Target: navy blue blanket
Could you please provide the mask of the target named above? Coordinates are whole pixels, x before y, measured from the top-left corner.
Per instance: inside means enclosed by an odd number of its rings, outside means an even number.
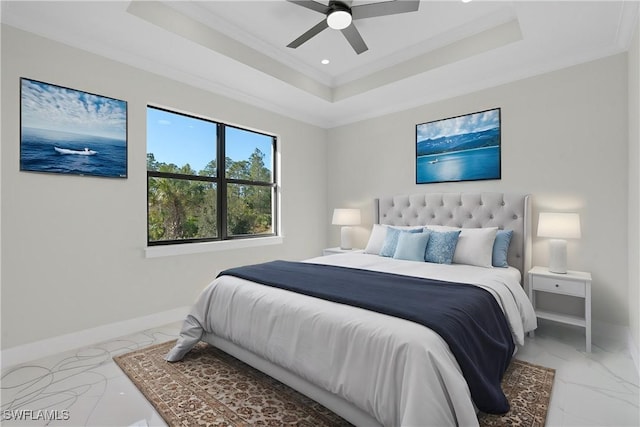
[[[509,411],[509,404],[501,388],[500,382],[515,349],[508,323],[499,305],[489,292],[476,286],[344,267],[282,261],[275,261],[265,263],[229,269],[220,273],[283,289],[331,301],[350,305],[405,319],[424,325],[438,333],[447,343],[456,358],[470,389],[471,395],[477,407],[485,413],[500,414]]]

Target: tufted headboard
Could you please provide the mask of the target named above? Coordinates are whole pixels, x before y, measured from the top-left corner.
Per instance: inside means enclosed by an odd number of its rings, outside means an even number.
[[[420,194],[385,197],[374,200],[374,223],[391,225],[441,225],[470,228],[495,227],[502,229],[510,229],[514,231],[508,253],[508,263],[522,272],[523,284],[527,276],[526,272],[531,268],[531,252],[530,195],[499,193],[426,193]]]

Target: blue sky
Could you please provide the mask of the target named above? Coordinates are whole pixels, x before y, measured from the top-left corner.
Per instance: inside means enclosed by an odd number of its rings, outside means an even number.
[[[21,96],[21,126],[27,127],[98,136],[122,140],[126,140],[126,102],[90,94],[84,92],[26,79],[22,79]]]
[[[499,109],[494,109],[488,111],[461,116],[443,120],[417,125],[417,141],[421,141],[427,139],[432,139],[444,136],[452,136],[491,129],[499,126]]]
[[[147,108],[147,153],[153,153],[157,161],[167,163],[173,163],[181,167],[188,163],[194,171],[200,171],[212,160],[216,158],[216,148],[217,128],[215,123],[153,108]],[[226,156],[236,161],[241,160],[247,160],[257,147],[265,154],[264,163],[268,168],[271,163],[271,137],[227,126],[226,145]]]

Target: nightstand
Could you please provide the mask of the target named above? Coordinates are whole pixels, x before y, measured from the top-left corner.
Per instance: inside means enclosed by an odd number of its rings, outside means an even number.
[[[332,248],[327,248],[323,250],[323,255],[339,254],[344,253],[364,253],[364,250],[360,249],[342,249],[339,247],[334,247]]]
[[[579,326],[585,328],[586,344],[586,351],[591,353],[591,274],[587,272],[573,271],[569,271],[565,274],[560,274],[549,272],[548,268],[536,266],[529,271],[529,296],[538,318],[546,319],[561,323]],[[536,306],[536,292],[544,292],[570,296],[583,299],[585,308],[585,313],[584,317],[579,317],[571,315],[537,309]]]

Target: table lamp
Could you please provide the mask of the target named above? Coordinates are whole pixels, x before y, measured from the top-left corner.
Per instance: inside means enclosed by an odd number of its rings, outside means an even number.
[[[578,213],[540,213],[539,216],[537,236],[552,238],[549,242],[550,248],[549,271],[555,273],[565,274],[567,271],[567,242],[565,239],[581,237],[580,226],[580,219]]]
[[[340,248],[346,250],[352,250],[351,226],[360,224],[361,220],[360,209],[350,209],[338,208],[334,209],[332,221],[332,225],[341,225],[341,239]]]

